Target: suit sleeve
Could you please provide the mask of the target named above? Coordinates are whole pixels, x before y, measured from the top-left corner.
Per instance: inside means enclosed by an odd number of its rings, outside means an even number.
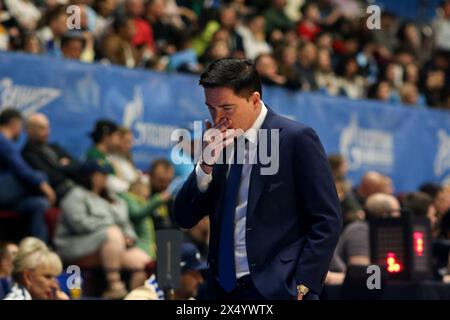
[[[305,285],[318,295],[320,291],[341,232],[342,224],[342,218],[340,204],[324,149],[317,135],[313,129],[307,128],[300,131],[296,138],[294,174],[296,175],[296,186],[301,199],[301,205],[306,215],[304,219],[308,225],[305,244],[299,258],[295,278],[298,284]]]
[[[8,143],[0,143],[0,154],[1,162],[7,164],[13,175],[18,179],[29,187],[34,188],[37,190],[40,184],[45,181],[43,175],[36,171],[29,165],[24,160],[20,153],[16,150],[12,144]]]
[[[205,216],[209,214],[214,210],[213,193],[214,191],[211,183],[203,193],[197,185],[197,176],[195,168],[189,176],[176,197],[174,205],[174,214],[175,222],[182,228],[188,229],[193,227]]]

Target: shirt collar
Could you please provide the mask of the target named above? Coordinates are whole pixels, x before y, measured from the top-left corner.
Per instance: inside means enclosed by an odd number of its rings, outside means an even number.
[[[257,118],[253,124],[249,129],[244,132],[244,137],[248,140],[253,144],[257,144],[258,136],[258,131],[261,127],[266,117],[268,111],[267,108],[262,100],[261,101],[261,109],[260,113]]]

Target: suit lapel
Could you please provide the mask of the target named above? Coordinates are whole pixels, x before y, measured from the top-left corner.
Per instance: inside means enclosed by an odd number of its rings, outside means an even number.
[[[252,215],[255,210],[262,193],[267,180],[267,175],[261,175],[261,169],[263,166],[259,160],[259,151],[260,145],[258,140],[258,146],[257,159],[256,164],[253,164],[251,172],[249,190],[248,196],[247,215],[248,220]],[[266,129],[268,133],[268,154],[272,155],[271,144],[270,142],[272,138],[270,129],[280,129],[280,140],[281,138],[281,132],[282,128],[277,128],[275,122],[276,118],[276,114],[269,108],[265,119],[260,129]],[[276,152],[275,150],[272,151]]]

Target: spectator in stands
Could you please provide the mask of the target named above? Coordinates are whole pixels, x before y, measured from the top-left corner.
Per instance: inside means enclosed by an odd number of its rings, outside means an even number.
[[[360,184],[354,189],[354,193],[358,201],[363,208],[366,200],[370,195],[377,193],[381,193],[388,182],[383,175],[374,171],[370,171],[365,173],[361,179]]]
[[[417,87],[414,84],[410,83],[404,83],[400,89],[400,94],[401,102],[404,104],[415,107],[419,106],[419,95]]]
[[[129,192],[121,194],[121,196],[127,204],[129,217],[132,223],[137,236],[136,245],[148,254],[153,261],[156,261],[156,238],[154,225],[152,215],[156,208],[168,201],[170,197],[169,193],[165,191],[152,196],[150,193],[150,186],[147,177],[141,177],[131,184]]]
[[[243,41],[243,45],[246,58],[250,59],[254,59],[258,56],[262,54],[271,53],[272,49],[270,45],[266,42],[265,24],[265,20],[264,16],[260,15],[252,15],[246,18],[247,23],[238,27],[237,30],[242,37]]]
[[[206,263],[200,259],[200,254],[193,244],[183,243],[181,250],[181,259],[180,263],[181,271],[181,276],[180,287],[174,290],[173,296],[165,296],[159,287],[154,276],[150,277],[144,284],[144,285],[135,289],[126,296],[125,300],[163,300],[164,298],[167,300],[193,300],[196,298],[199,291],[199,287],[204,283],[204,279],[201,273],[207,269]]]
[[[119,17],[114,22],[113,27],[114,31],[106,35],[100,45],[100,49],[104,57],[114,64],[118,64],[130,68],[137,67],[140,63],[140,51],[134,46],[132,42],[136,34],[136,27],[134,19],[130,17]]]
[[[380,189],[380,192],[386,194],[390,195],[394,195],[394,187],[392,179],[388,176],[384,175],[382,175],[382,181]]]
[[[389,82],[385,81],[379,81],[371,86],[368,91],[368,98],[375,99],[384,102],[389,102],[393,100],[393,99],[391,95],[391,88]]]
[[[193,245],[185,242],[182,246],[181,263],[180,261],[181,271],[181,275],[180,288],[175,289],[174,300],[191,300],[197,297],[199,286],[204,283],[204,279],[201,272],[207,269],[207,266],[205,262],[201,260],[201,255],[197,248]]]
[[[131,152],[133,144],[133,135],[131,131],[127,128],[121,127],[118,132],[119,136],[118,144],[115,149],[113,153],[108,156],[108,158],[111,162],[116,178],[123,181],[123,190],[115,190],[124,192],[129,190],[130,184],[139,178],[140,173],[134,165]]]
[[[421,75],[421,86],[423,91],[426,98],[427,104],[431,106],[438,106],[442,104],[442,101],[445,97],[447,93],[445,89],[449,87],[450,80],[448,75],[450,68],[450,52],[438,51],[433,54],[432,60],[427,63],[422,70]]]
[[[199,73],[204,68],[199,62],[193,46],[192,38],[192,34],[188,32],[184,31],[180,31],[175,34],[174,39],[174,43],[176,51],[169,56],[169,62],[167,70],[191,73]]]
[[[420,77],[419,72],[420,72],[418,64],[414,63],[408,63],[404,68],[404,83],[410,83],[412,84],[416,87],[416,91],[420,89]],[[426,106],[426,100],[424,95],[418,91],[418,97],[417,104],[421,106]]]
[[[317,35],[317,39],[315,40],[318,50],[320,49],[324,49],[330,52],[330,54],[333,53],[333,37],[331,33],[329,32],[321,32],[321,33]]]
[[[13,262],[17,254],[18,249],[17,245],[11,242],[0,242],[0,300],[2,300],[10,291],[12,287],[13,283],[12,275],[13,267]]]
[[[141,47],[144,52],[144,55],[149,58],[153,55],[155,51],[155,47],[153,35],[153,31],[151,25],[143,18],[145,11],[145,5],[144,0],[125,0],[124,7],[125,15],[130,17],[134,20],[135,26],[135,33],[133,38],[131,42],[134,47]]]
[[[82,54],[84,50],[85,46],[85,38],[81,32],[69,32],[64,34],[61,40],[61,51],[64,58],[76,60],[81,60]]]
[[[301,7],[302,18],[297,27],[297,31],[298,35],[302,40],[309,41],[314,41],[319,33],[321,32],[321,28],[319,23],[321,18],[319,9],[316,3],[312,2],[307,2]]]
[[[396,50],[394,54],[393,61],[394,62],[404,69],[407,65],[413,63],[418,63],[415,61],[417,61],[412,53],[404,49],[400,48]],[[404,72],[404,70],[402,70],[402,75]]]
[[[366,85],[365,80],[359,73],[359,69],[356,58],[354,56],[350,56],[343,59],[337,69],[338,79],[338,89],[340,94],[347,97],[351,99],[362,99],[365,95],[365,87]]]
[[[30,54],[41,54],[43,50],[39,39],[36,34],[37,33],[30,33],[24,36],[23,51]]]
[[[60,56],[62,55],[60,47],[61,43],[61,39],[63,35],[67,32],[67,19],[66,6],[60,5],[49,10],[43,18],[44,25],[37,31],[37,35],[41,42],[43,46],[45,52],[50,55],[56,56]]]
[[[400,48],[405,51],[412,55],[416,61],[425,61],[425,54],[426,54],[422,39],[418,29],[416,25],[411,21],[407,21],[400,27],[399,31],[398,38],[400,42]]]
[[[21,28],[28,31],[34,30],[37,26],[38,22],[41,17],[41,13],[32,1],[26,0],[4,0],[5,5],[8,10],[11,14],[19,23]]]
[[[317,49],[314,43],[310,42],[306,42],[300,46],[299,51],[299,56],[296,67],[297,71],[301,78],[301,86],[303,91],[311,91],[317,89],[317,85],[315,81],[315,68],[317,61]]]
[[[110,190],[117,193],[125,192],[129,189],[130,181],[134,181],[133,177],[130,176],[124,177],[130,174],[129,170],[131,169],[130,164],[134,166],[133,164],[129,162],[130,152],[130,143],[132,143],[130,134],[120,134],[120,127],[115,123],[109,120],[98,120],[93,131],[90,135],[95,145],[88,150],[86,158],[88,160],[94,159],[98,161],[103,165],[109,169],[109,173],[107,181],[107,185]],[[116,168],[119,170],[123,170],[125,165],[128,168],[123,172],[116,172]],[[118,154],[119,156],[114,157],[113,154]],[[116,166],[113,163],[113,159],[115,159]],[[127,164],[124,165],[124,161],[128,161]]]
[[[372,31],[374,39],[376,43],[385,47],[388,51],[393,52],[398,45],[398,40],[397,36],[398,32],[398,19],[392,13],[388,12],[382,12],[381,17],[380,25],[381,29],[373,29]]]
[[[4,51],[17,49],[18,45],[20,42],[21,30],[20,32],[21,27],[17,21],[12,15],[2,1],[0,1],[0,49]]]
[[[239,22],[236,10],[231,6],[223,6],[220,11],[220,21],[221,29],[228,30],[230,37],[230,42],[229,44],[231,52],[233,52],[243,58],[244,53],[244,49],[243,40],[242,36],[237,31],[237,27]]]
[[[157,159],[152,162],[150,169],[150,173],[151,195],[155,195],[163,193],[168,190],[169,185],[173,181],[174,177],[174,168],[168,160],[164,159]],[[156,230],[163,229],[176,228],[172,218],[172,199],[166,203],[159,206],[154,210],[153,215]]]
[[[167,6],[167,1],[163,0],[151,0],[146,3],[145,18],[148,22],[152,28],[154,41],[156,48],[156,50],[160,53],[168,54],[173,53],[175,49],[172,42],[171,46],[170,43],[174,36],[178,31],[183,29],[171,23],[171,20],[167,18],[166,14]]]
[[[15,283],[5,300],[68,300],[69,298],[65,293],[60,290],[57,278],[63,269],[62,263],[57,254],[53,252],[41,241],[35,238],[26,238],[21,241],[17,255],[14,260],[12,275]]]
[[[338,82],[335,74],[332,67],[330,53],[327,49],[319,49],[317,56],[317,64],[315,74],[315,80],[318,89],[328,94],[333,95],[338,95]]]
[[[118,2],[117,0],[96,0],[93,5],[93,9],[95,10],[96,14],[96,21],[95,28],[93,32],[94,37],[97,39],[103,35],[109,26],[110,27],[112,24],[114,19],[113,14],[117,8]]]
[[[55,143],[49,143],[50,127],[48,118],[43,113],[35,113],[28,118],[26,126],[28,139],[22,150],[22,156],[27,163],[35,169],[40,171],[46,174],[52,187],[55,191],[59,201],[74,185],[74,178],[79,165],[78,161],[59,145]]]
[[[205,55],[202,60],[203,65],[204,65],[206,69],[211,63],[219,59],[228,57],[232,54],[231,53],[228,43],[230,43],[228,41],[220,40],[215,40],[217,41],[213,41],[207,49],[205,53]],[[216,34],[220,32],[222,32],[226,33],[227,38],[229,36],[228,31],[224,30],[219,30]]]
[[[22,128],[22,118],[19,111],[12,109],[4,109],[0,114],[0,186],[0,207],[3,209],[11,210],[21,215],[27,216],[30,222],[30,228],[28,234],[47,241],[47,228],[44,217],[45,213],[49,206],[55,203],[56,197],[54,190],[47,182],[43,174],[34,170],[25,162],[14,144],[21,134]]]
[[[328,159],[334,180],[338,181],[340,180],[344,180],[347,178],[348,170],[348,164],[346,160],[342,155],[338,154],[332,154],[328,156]]]
[[[445,188],[439,184],[433,183],[425,183],[420,186],[419,190],[429,195],[432,199],[432,204],[436,210],[438,222],[437,228],[440,228],[441,221],[443,216],[450,210],[450,188]]]
[[[389,84],[390,88],[390,100],[395,103],[399,103],[401,100],[399,91],[403,83],[403,69],[398,63],[390,62],[382,68],[382,72],[380,77],[380,81],[385,81]]]
[[[198,18],[195,12],[189,8],[181,5],[181,1],[171,0],[165,0],[164,16],[166,21],[175,27],[179,29],[191,28],[198,22]]]
[[[108,155],[118,149],[120,142],[119,126],[114,122],[110,120],[104,119],[96,121],[94,129],[90,134],[94,144],[87,152],[86,156],[87,160],[95,159],[103,162],[106,166],[110,166],[112,170],[112,165],[108,159]]]
[[[134,288],[143,283],[146,277],[145,267],[151,258],[141,249],[136,246],[136,234],[129,220],[126,203],[106,189],[107,170],[95,161],[88,161],[82,165],[79,175],[79,185],[71,190],[61,202],[62,215],[57,227],[54,243],[61,258],[68,263],[73,263],[84,266],[101,266],[105,270],[107,282],[107,288],[102,296],[114,299],[123,298],[127,292],[125,285],[122,280],[120,272],[123,268],[132,270],[132,274],[129,287]]]
[[[429,220],[433,238],[434,237],[437,237],[439,230],[437,229],[438,223],[437,213],[435,207],[433,206],[432,199],[428,194],[418,191],[420,192],[412,192],[407,194],[402,200],[402,207],[408,210],[413,214],[420,217],[425,217]]]
[[[262,54],[256,58],[255,62],[256,68],[261,78],[262,83],[266,85],[274,85],[281,86],[292,89],[298,89],[301,87],[301,83],[296,79],[291,80],[280,74],[278,64],[273,55],[269,54]]]
[[[367,221],[354,221],[345,228],[339,240],[336,250],[337,254],[347,266],[352,265],[370,265],[370,259],[369,230],[369,225]],[[401,213],[400,209],[400,205],[397,199],[390,195],[380,193],[376,193],[368,197],[365,208],[367,219],[378,218],[386,218],[390,217],[395,218],[400,217]]]
[[[284,32],[291,29],[294,29],[295,25],[284,12],[284,9],[286,5],[287,0],[271,0],[271,4],[269,8],[264,12],[264,14],[266,21],[266,33],[270,35],[274,30]]]
[[[440,7],[437,15],[432,24],[434,33],[434,40],[436,48],[440,50],[450,51],[450,44],[449,40],[450,34],[450,0],[443,0]]]
[[[283,86],[293,89],[301,89],[301,82],[302,78],[297,67],[297,50],[295,45],[287,45],[280,48],[276,61],[279,61],[279,74],[284,77],[285,77],[287,81]]]
[[[344,226],[356,220],[364,219],[364,213],[361,206],[352,191],[351,184],[347,177],[348,170],[348,166],[347,162],[343,156],[339,154],[332,154],[328,156],[328,160],[336,186],[336,188],[341,204]]]

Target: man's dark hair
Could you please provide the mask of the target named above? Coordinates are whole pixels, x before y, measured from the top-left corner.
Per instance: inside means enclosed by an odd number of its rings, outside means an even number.
[[[67,45],[71,42],[74,41],[78,41],[82,43],[82,47],[84,48],[86,43],[82,33],[78,31],[72,32],[74,31],[69,31],[64,34],[61,39],[61,48],[65,47]]]
[[[345,159],[341,154],[330,154],[328,157],[328,161],[332,170],[333,171],[338,170],[340,166],[344,163]]]
[[[426,217],[428,213],[429,207],[431,206],[432,202],[432,197],[427,194],[423,192],[412,192],[408,194],[407,194],[403,200],[402,203],[403,207],[409,209],[414,215]]]
[[[442,189],[442,188],[439,184],[431,182],[427,182],[420,186],[419,190],[427,194],[434,199]]]
[[[153,161],[150,166],[150,171],[148,172],[152,175],[155,171],[157,167],[161,166],[165,168],[166,169],[171,169],[173,168],[172,164],[168,160],[164,158],[160,158]]]
[[[9,124],[11,121],[16,120],[22,120],[22,118],[21,113],[17,110],[10,108],[6,108],[8,109],[4,109],[0,114],[0,126],[4,126]]]
[[[97,120],[94,130],[90,133],[90,135],[95,144],[97,144],[101,142],[105,136],[108,136],[114,133],[119,131],[119,126],[114,122],[110,120],[107,119]]]
[[[121,15],[116,18],[113,23],[113,28],[116,33],[119,33],[123,27],[127,26],[127,24],[130,20],[134,20],[133,19],[131,16],[125,15]]]
[[[248,99],[254,91],[259,92],[262,98],[262,93],[261,80],[254,63],[250,60],[233,58],[223,58],[212,63],[205,72],[201,74],[199,84],[205,88],[211,88],[226,87],[232,89],[234,94]]]

